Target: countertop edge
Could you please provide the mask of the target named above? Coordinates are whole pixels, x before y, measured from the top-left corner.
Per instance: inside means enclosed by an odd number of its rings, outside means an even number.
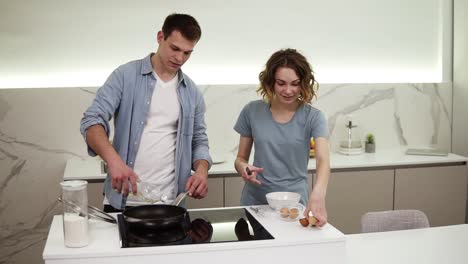
[[[406,155],[400,151],[383,151],[378,153],[365,153],[361,155],[353,156],[348,156],[335,153],[330,153],[330,167],[331,171],[367,169],[404,168],[413,167],[442,166],[466,165],[468,158],[456,154],[450,153],[446,156],[428,156]],[[63,179],[70,180],[83,179],[93,181],[101,181],[106,178],[106,174],[102,169],[102,160],[95,158],[72,158],[67,161]],[[213,164],[208,173],[210,178],[224,177],[228,175],[232,175],[237,177],[237,172],[234,168],[234,157],[229,157],[225,162],[217,164]],[[308,168],[308,172],[314,172],[316,168],[315,159],[310,157]]]

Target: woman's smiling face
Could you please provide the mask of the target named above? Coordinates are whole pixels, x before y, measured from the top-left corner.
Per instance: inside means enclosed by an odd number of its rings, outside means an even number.
[[[286,67],[281,67],[276,70],[275,77],[274,89],[275,95],[274,100],[282,104],[290,104],[297,103],[297,99],[299,98],[301,90],[301,81],[294,70],[290,68]]]

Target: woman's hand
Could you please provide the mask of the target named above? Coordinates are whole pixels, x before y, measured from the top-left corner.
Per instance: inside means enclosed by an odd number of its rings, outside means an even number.
[[[253,166],[248,164],[248,162],[253,142],[253,139],[250,137],[246,137],[240,136],[239,147],[237,157],[234,163],[234,167],[241,176],[245,182],[250,182],[254,184],[260,185],[261,183],[257,178],[257,173],[263,171],[263,168]]]
[[[304,212],[304,217],[308,217],[311,211],[312,215],[319,221],[315,225],[321,227],[327,223],[327,213],[325,205],[325,193],[318,189],[314,189],[310,196],[306,209]]]
[[[244,181],[249,182],[260,185],[261,183],[257,178],[257,173],[263,171],[263,168],[256,167],[245,163],[246,164],[242,166],[241,175]]]
[[[322,226],[326,224],[327,220],[327,213],[325,203],[326,192],[330,175],[330,166],[329,159],[328,140],[323,137],[315,138],[315,149],[316,171],[317,178],[312,192],[309,199],[304,215],[308,218],[310,211],[318,221],[316,224],[318,226]]]

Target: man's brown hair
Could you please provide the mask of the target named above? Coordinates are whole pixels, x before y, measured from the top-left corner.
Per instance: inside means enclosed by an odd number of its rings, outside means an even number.
[[[166,17],[162,29],[164,35],[164,39],[167,39],[173,31],[179,31],[183,37],[191,41],[197,42],[201,37],[201,29],[196,19],[191,16],[187,14],[179,14],[175,13]]]

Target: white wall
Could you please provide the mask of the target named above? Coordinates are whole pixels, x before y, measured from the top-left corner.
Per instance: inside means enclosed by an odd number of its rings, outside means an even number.
[[[468,109],[467,103],[468,99],[468,28],[468,19],[466,15],[468,12],[468,3],[464,0],[454,0],[454,7],[454,64],[453,69],[454,73],[453,78],[453,111],[452,148],[453,152],[461,155],[468,156],[468,121],[467,117]]]
[[[0,5],[0,88],[33,87],[99,86],[113,69],[124,62],[139,58],[156,49],[156,35],[166,15],[172,12],[185,12],[194,15],[202,26],[203,36],[192,58],[183,69],[200,84],[257,83],[257,74],[271,53],[279,48],[292,47],[302,50],[314,66],[319,81],[323,83],[336,83],[431,82],[450,81],[445,72],[451,72],[451,65],[446,59],[451,50],[450,8],[446,8],[450,0],[328,0],[299,0],[281,1],[259,0],[218,1],[214,0],[184,1],[93,1],[89,0],[75,1],[48,0],[36,1],[20,0],[12,1],[1,0]]]

